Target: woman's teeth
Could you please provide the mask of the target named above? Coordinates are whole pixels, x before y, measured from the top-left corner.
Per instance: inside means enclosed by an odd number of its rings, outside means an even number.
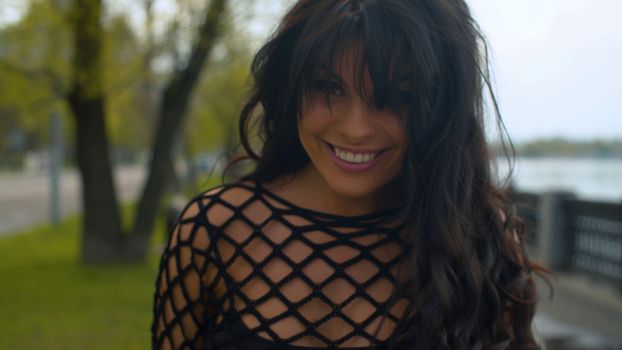
[[[337,157],[345,161],[353,163],[364,163],[369,162],[374,159],[378,152],[374,153],[359,153],[355,154],[350,152],[344,151],[336,147],[333,147],[335,153]]]

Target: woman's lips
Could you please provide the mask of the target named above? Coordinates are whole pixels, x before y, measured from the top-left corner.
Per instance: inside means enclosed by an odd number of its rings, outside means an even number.
[[[340,169],[349,172],[359,172],[367,170],[373,167],[383,155],[387,149],[363,149],[355,150],[347,148],[342,148],[338,146],[334,146],[331,144],[325,141],[323,141],[324,144],[329,156],[333,161],[336,166]],[[334,147],[336,147],[341,150],[353,153],[354,154],[374,154],[374,158],[370,161],[357,163],[349,162],[338,157],[335,153]]]

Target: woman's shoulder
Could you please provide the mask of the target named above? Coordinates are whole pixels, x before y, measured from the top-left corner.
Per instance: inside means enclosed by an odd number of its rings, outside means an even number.
[[[218,235],[226,233],[225,227],[238,225],[242,216],[254,216],[245,209],[249,204],[245,204],[254,194],[254,184],[249,182],[236,182],[223,184],[198,193],[188,201],[180,212],[175,226],[170,233],[168,245],[172,250],[185,245],[189,245],[198,250],[208,250],[212,243],[218,240]]]
[[[239,202],[240,199],[247,198],[255,193],[257,185],[252,181],[237,181],[235,182],[229,182],[213,187],[201,192],[195,196],[195,200],[199,199],[205,202],[216,201],[226,201],[232,204]]]
[[[223,184],[206,190],[194,196],[188,203],[183,211],[181,220],[195,218],[200,215],[210,226],[217,227],[221,226],[231,221],[232,217],[238,217],[252,215],[253,202],[256,202],[258,198],[258,184],[252,181],[237,181]]]

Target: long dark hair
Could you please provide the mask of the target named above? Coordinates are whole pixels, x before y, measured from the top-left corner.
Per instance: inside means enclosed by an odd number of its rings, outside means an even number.
[[[411,321],[402,320],[389,341],[391,347],[414,349],[485,349],[503,345],[504,340],[509,342],[508,349],[538,349],[531,330],[536,300],[536,291],[531,275],[532,269],[542,270],[528,260],[522,245],[524,229],[506,197],[495,185],[491,175],[489,150],[485,139],[483,91],[489,91],[497,121],[501,122],[489,81],[485,41],[463,0],[300,0],[290,9],[274,35],[257,53],[251,66],[255,85],[240,117],[239,128],[241,143],[247,154],[243,158],[253,160],[256,167],[241,180],[268,181],[299,171],[310,162],[297,135],[297,117],[303,96],[308,90],[318,66],[339,64],[345,52],[355,44],[362,69],[368,69],[373,83],[373,103],[381,108],[394,108],[405,98],[400,96],[398,77],[408,73],[413,83],[407,102],[406,129],[409,143],[404,159],[401,178],[407,204],[399,215],[408,221],[408,237],[413,247],[408,260],[416,272],[416,283],[408,287],[415,313]],[[254,125],[258,125],[263,148],[257,153],[250,144]]]

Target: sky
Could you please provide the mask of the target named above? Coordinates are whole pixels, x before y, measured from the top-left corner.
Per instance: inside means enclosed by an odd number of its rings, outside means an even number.
[[[495,91],[500,103],[502,116],[511,137],[518,141],[547,137],[561,137],[584,140],[598,138],[605,139],[622,138],[622,28],[620,21],[622,0],[467,0],[473,13],[488,41],[492,58],[492,68],[495,84]],[[259,44],[277,24],[287,5],[293,2],[286,0],[255,0],[256,19],[248,25],[247,30],[255,35]],[[0,13],[0,22],[9,22],[19,18],[23,2],[16,0],[2,0],[5,6]],[[136,1],[122,0],[109,0],[110,7],[121,11],[130,9]],[[171,11],[172,0],[156,0],[158,16],[164,16]],[[136,22],[142,21],[139,9],[135,7],[129,11]]]
[[[19,20],[26,8],[25,1],[15,0],[0,0],[0,24],[11,23]]]
[[[511,136],[518,140],[557,136],[580,139],[603,138],[622,138],[622,27],[619,22],[622,11],[622,0],[490,0],[468,0],[471,8],[490,44],[493,58],[493,68],[503,117]]]

